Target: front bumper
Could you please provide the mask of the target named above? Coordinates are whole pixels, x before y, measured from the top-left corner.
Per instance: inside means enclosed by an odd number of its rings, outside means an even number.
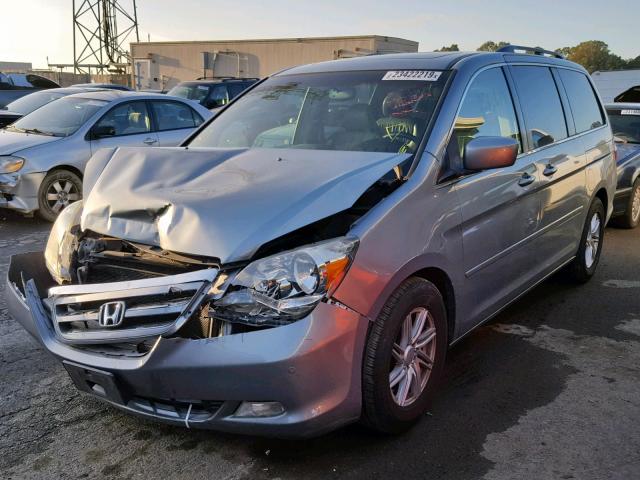
[[[0,208],[5,208],[17,211],[23,213],[30,213],[38,209],[38,192],[41,184],[45,176],[45,172],[38,172],[23,174],[18,173],[10,174],[0,174]]]
[[[42,253],[12,256],[6,292],[9,310],[15,319],[48,350],[70,369],[86,369],[90,374],[94,369],[111,376],[119,395],[92,393],[119,408],[138,415],[177,425],[239,433],[286,437],[305,437],[318,435],[359,419],[361,407],[361,362],[368,321],[353,311],[322,303],[307,317],[289,325],[253,332],[199,340],[159,337],[149,353],[135,357],[116,357],[63,343],[57,337],[50,318],[41,300],[50,279],[43,264]],[[285,407],[285,413],[274,417],[252,418],[236,418],[234,414],[241,401],[277,401]],[[24,294],[19,286],[20,278],[26,279]],[[20,273],[25,265],[30,265],[28,273]],[[36,281],[26,281],[32,276]]]

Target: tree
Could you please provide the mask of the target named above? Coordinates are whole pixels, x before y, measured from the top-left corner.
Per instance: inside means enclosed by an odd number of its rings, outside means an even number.
[[[433,51],[438,52],[448,52],[459,51],[459,47],[458,44],[452,44],[449,46],[444,46],[439,49]]]
[[[640,55],[636,57],[637,58],[627,60],[626,67],[626,68],[635,69],[639,69],[640,67]]]
[[[566,52],[567,59],[580,64],[590,73],[600,70],[612,70],[625,68],[628,64],[620,57],[610,52],[608,45],[604,41],[590,40],[581,43],[574,47],[561,49]]]
[[[481,51],[494,52],[505,46],[510,45],[510,43],[508,42],[501,41],[497,43],[493,41],[486,41],[488,42],[484,42],[481,46],[477,48],[477,51]]]

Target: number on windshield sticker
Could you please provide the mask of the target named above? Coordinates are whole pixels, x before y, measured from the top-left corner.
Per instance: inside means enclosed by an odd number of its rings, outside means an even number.
[[[402,71],[387,71],[381,80],[410,80],[433,81],[437,81],[439,78],[442,72],[438,71],[410,70],[406,70]]]

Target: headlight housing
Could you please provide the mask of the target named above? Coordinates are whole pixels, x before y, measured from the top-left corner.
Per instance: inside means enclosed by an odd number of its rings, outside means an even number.
[[[51,275],[58,284],[68,283],[72,281],[71,270],[73,259],[73,254],[77,249],[77,235],[73,232],[79,225],[83,204],[82,200],[71,204],[61,211],[54,224],[48,239],[45,251],[45,263]]]
[[[0,174],[4,174],[17,172],[23,167],[24,163],[24,159],[19,157],[13,156],[0,156]]]
[[[347,272],[353,260],[358,243],[357,238],[342,237],[314,244],[254,261],[242,270],[231,282],[224,296],[212,304],[216,318],[256,326],[276,326],[290,323],[309,313],[324,298],[328,298],[337,288]]]

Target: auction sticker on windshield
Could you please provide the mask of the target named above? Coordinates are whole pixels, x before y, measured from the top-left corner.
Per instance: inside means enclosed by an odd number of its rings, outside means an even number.
[[[412,80],[433,81],[437,81],[443,72],[437,71],[411,70],[403,70],[401,71],[389,71],[383,76],[382,80]]]
[[[640,116],[640,109],[624,109],[626,110],[621,110],[621,115],[636,115]]]

